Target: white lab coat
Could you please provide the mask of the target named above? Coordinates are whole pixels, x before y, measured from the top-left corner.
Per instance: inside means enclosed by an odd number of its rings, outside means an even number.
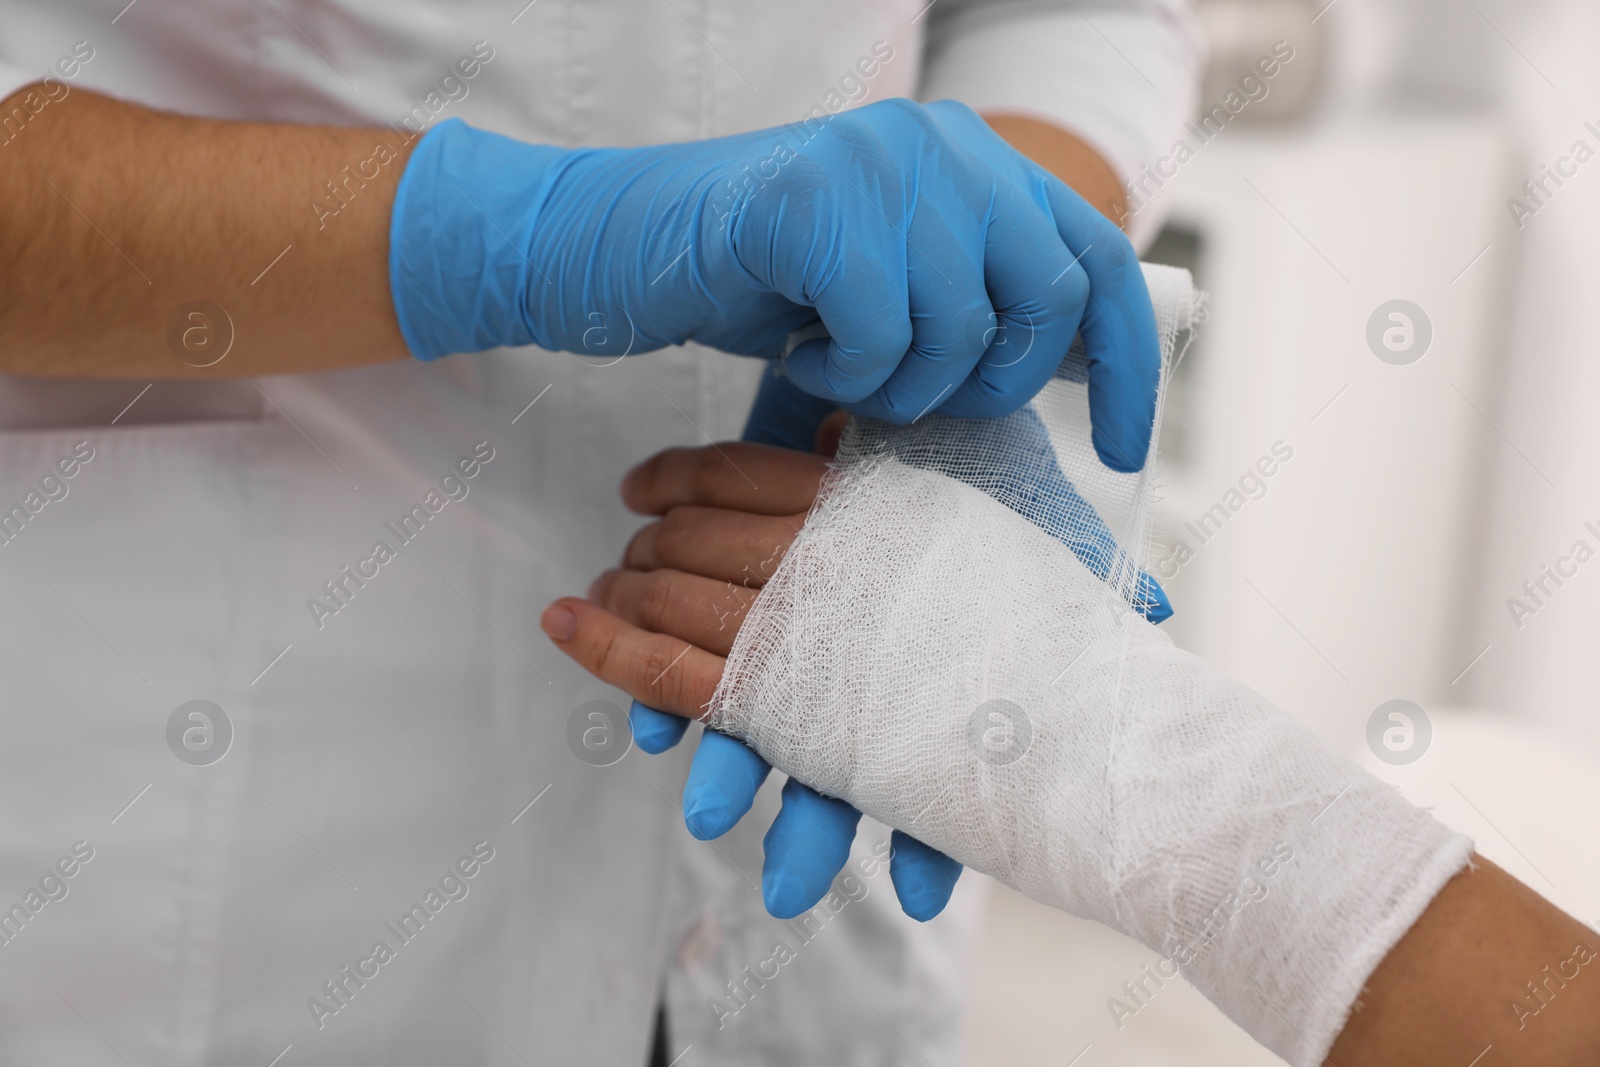
[[[769,785],[757,815],[715,847],[688,839],[677,808],[689,750],[592,767],[568,748],[568,719],[587,700],[627,701],[576,668],[538,633],[538,610],[612,564],[636,524],[615,498],[622,471],[657,448],[737,435],[758,366],[701,350],[680,350],[610,362],[528,351],[217,385],[0,379],[0,511],[22,506],[0,549],[0,910],[0,1005],[0,1064],[391,1064],[644,1063],[656,1005],[664,994],[682,1064],[953,1063],[959,1056],[960,954],[971,906],[920,928],[898,914],[886,870],[862,875],[888,831],[869,826],[831,911],[803,931],[768,918],[759,904],[760,837],[777,803]],[[955,95],[1072,124],[1129,174],[1183,111],[1196,57],[1188,25],[1160,8],[1097,11],[1091,28],[1072,6],[834,0],[774,5],[707,0],[494,0],[268,0],[11,3],[0,3],[0,97],[43,74],[155,106],[228,118],[367,123],[456,115],[512,135],[570,145],[700,138],[787,121],[851,96]],[[167,722],[178,705],[199,698],[223,708],[234,735],[223,759],[198,767],[175,756]],[[472,79],[443,80],[480,40],[494,51]],[[867,80],[854,68],[880,41],[894,52]],[[292,247],[256,283],[269,286],[295,271]],[[1034,98],[1015,81],[1032,54]],[[114,242],[119,219],[93,221]]]

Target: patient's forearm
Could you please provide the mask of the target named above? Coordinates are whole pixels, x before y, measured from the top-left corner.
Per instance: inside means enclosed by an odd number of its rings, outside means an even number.
[[[1368,981],[1365,991],[1328,1056],[1329,1064],[1461,1067],[1473,1063],[1547,1067],[1600,1063],[1600,937],[1493,864],[1474,856],[1476,869],[1466,869],[1445,885],[1410,931],[1393,947]]]
[[[38,109],[0,150],[0,372],[54,376],[231,377],[331,369],[407,357],[389,296],[387,260],[389,210],[408,149],[393,130],[218,121],[164,113],[79,89],[39,107],[45,89],[34,84],[0,104],[0,118],[29,102]],[[179,306],[202,300],[221,308],[231,323],[231,348],[219,363],[197,370],[227,339],[228,325],[206,310],[193,319]]]

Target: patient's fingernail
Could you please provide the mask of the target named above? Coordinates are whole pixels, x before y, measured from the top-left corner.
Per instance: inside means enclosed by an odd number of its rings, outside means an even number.
[[[568,642],[575,633],[577,622],[575,614],[569,609],[559,604],[553,604],[546,609],[541,618],[541,627],[550,638],[557,642]]]

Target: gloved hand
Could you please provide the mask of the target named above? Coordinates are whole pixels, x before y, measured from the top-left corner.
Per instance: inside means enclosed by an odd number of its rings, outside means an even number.
[[[1141,469],[1150,445],[1160,368],[1160,351],[1151,302],[1137,254],[1118,227],[1037,163],[1014,149],[969,107],[938,101],[928,107],[939,112],[944,130],[960,145],[986,161],[1000,178],[1023,192],[1052,219],[1060,236],[1075,252],[1091,283],[1091,293],[1078,327],[1086,346],[1089,403],[1095,451],[1108,467],[1125,473]],[[993,334],[984,362],[997,368],[1032,362],[1051,339],[1025,322],[1019,327],[1014,316]],[[957,398],[937,410],[951,416],[992,417],[1009,413],[1039,390],[1050,374],[1042,374],[1025,396],[1005,405],[968,404]],[[1047,347],[1052,356],[1045,361],[1052,373],[1061,360]]]
[[[792,779],[784,785],[781,809],[764,839],[763,899],[771,915],[790,918],[817,905],[846,861],[861,813],[843,800],[823,796]],[[743,742],[714,731],[705,731],[694,758],[682,798],[686,824],[695,837],[707,841],[728,832],[749,810],[771,767]],[[810,450],[818,426],[833,409],[832,404],[802,395],[788,380],[771,371],[765,376],[742,439],[800,450]],[[891,879],[905,913],[922,922],[932,918],[946,906],[962,866],[933,848],[897,830],[892,835]],[[1103,576],[1114,542],[1089,506],[1063,476],[1055,480],[1016,489],[1027,496],[1043,496],[1088,521],[1079,523],[1097,532],[1071,548],[1096,575]],[[649,754],[666,751],[683,738],[690,720],[633,702],[629,712],[635,743]],[[1140,612],[1154,623],[1173,614],[1168,599],[1152,577],[1144,576]],[[1041,456],[1055,466],[1048,435],[1039,423],[1037,441]]]
[[[621,356],[693,340],[729,352],[784,360],[788,375],[805,392],[889,421],[907,422],[936,407],[949,414],[995,417],[1020,407],[1050,378],[1080,328],[1091,355],[1091,409],[1101,458],[1116,470],[1135,470],[1148,449],[1159,357],[1153,314],[1135,256],[1120,232],[1066,186],[1016,153],[961,104],[888,100],[818,121],[699,142],[633,148],[569,149],[526,144],[450,120],[436,126],[414,148],[397,192],[391,221],[390,284],[400,329],[413,354],[424,361],[452,352],[531,344],[554,350]],[[828,336],[792,342],[791,336],[820,324]]]

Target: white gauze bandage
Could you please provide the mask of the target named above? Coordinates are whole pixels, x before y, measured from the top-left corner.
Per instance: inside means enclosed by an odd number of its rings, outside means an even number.
[[[1183,651],[1133,610],[1148,593],[1139,561],[1149,541],[1151,462],[1135,475],[1109,471],[1092,450],[1083,354],[1075,349],[1054,381],[1028,406],[1005,419],[981,422],[929,416],[906,428],[855,420],[801,533],[744,620],[711,706],[711,726],[747,741],[774,766],[1046,904],[1107,923],[1157,951],[1259,1041],[1295,1064],[1320,1064],[1369,973],[1469,857],[1471,844],[1323,745],[1257,694]],[[1187,271],[1146,266],[1167,366],[1198,305]]]

